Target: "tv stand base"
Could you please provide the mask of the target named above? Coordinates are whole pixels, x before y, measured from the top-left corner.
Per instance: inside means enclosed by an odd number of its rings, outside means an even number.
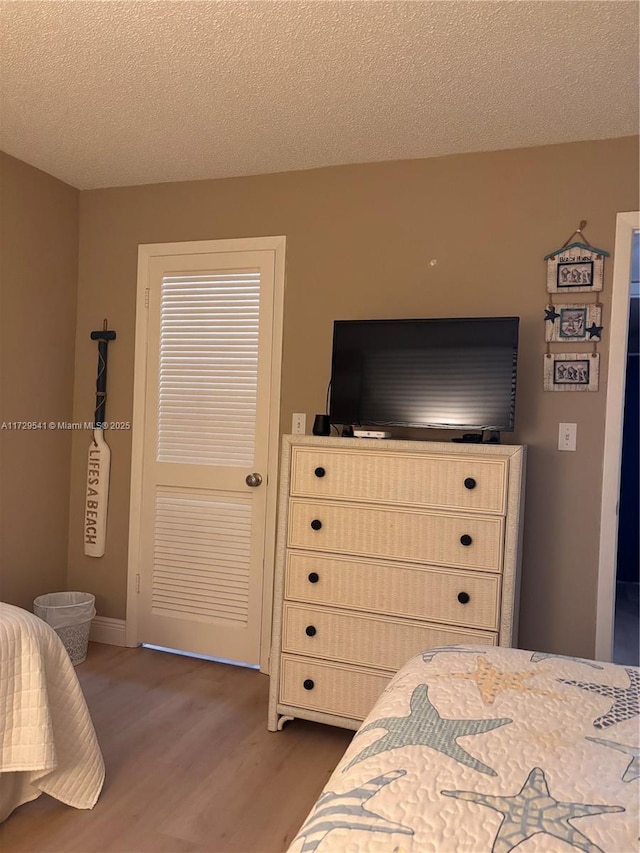
[[[499,431],[490,430],[486,430],[479,433],[466,433],[461,437],[456,437],[452,439],[453,442],[460,443],[474,443],[478,444],[483,443],[496,444],[500,444],[500,435]]]

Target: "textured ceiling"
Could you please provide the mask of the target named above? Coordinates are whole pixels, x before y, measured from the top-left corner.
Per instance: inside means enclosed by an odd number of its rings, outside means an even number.
[[[422,0],[387,2],[380,0],[253,0],[155,0],[148,2],[0,0],[0,148],[80,188],[89,188],[288,171],[328,165],[401,159],[629,135],[638,133],[638,3],[632,1]]]

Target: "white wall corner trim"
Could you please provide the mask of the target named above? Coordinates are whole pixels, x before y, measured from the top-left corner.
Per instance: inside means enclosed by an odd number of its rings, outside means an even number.
[[[92,621],[90,632],[89,640],[95,642],[124,647],[125,645],[125,634],[126,624],[125,620],[96,616]]]
[[[609,333],[609,354],[603,459],[603,470],[595,646],[595,658],[604,661],[612,661],[615,610],[616,564],[618,529],[618,504],[620,492],[620,471],[621,465],[626,363],[633,233],[640,228],[640,212],[622,212],[617,215],[612,292],[612,303]]]

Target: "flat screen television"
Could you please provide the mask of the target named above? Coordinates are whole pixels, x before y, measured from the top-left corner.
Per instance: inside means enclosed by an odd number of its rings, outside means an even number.
[[[374,320],[340,320],[334,322],[329,415],[332,424],[384,427],[388,426],[466,430],[514,431],[519,317],[478,318]]]

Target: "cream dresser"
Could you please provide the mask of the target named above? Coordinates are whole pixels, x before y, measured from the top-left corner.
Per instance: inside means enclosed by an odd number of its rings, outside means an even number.
[[[526,448],[518,446],[302,436],[283,437],[268,728],[277,731],[288,720],[297,717],[357,729],[395,671],[413,655],[429,647],[460,643],[515,645]]]

